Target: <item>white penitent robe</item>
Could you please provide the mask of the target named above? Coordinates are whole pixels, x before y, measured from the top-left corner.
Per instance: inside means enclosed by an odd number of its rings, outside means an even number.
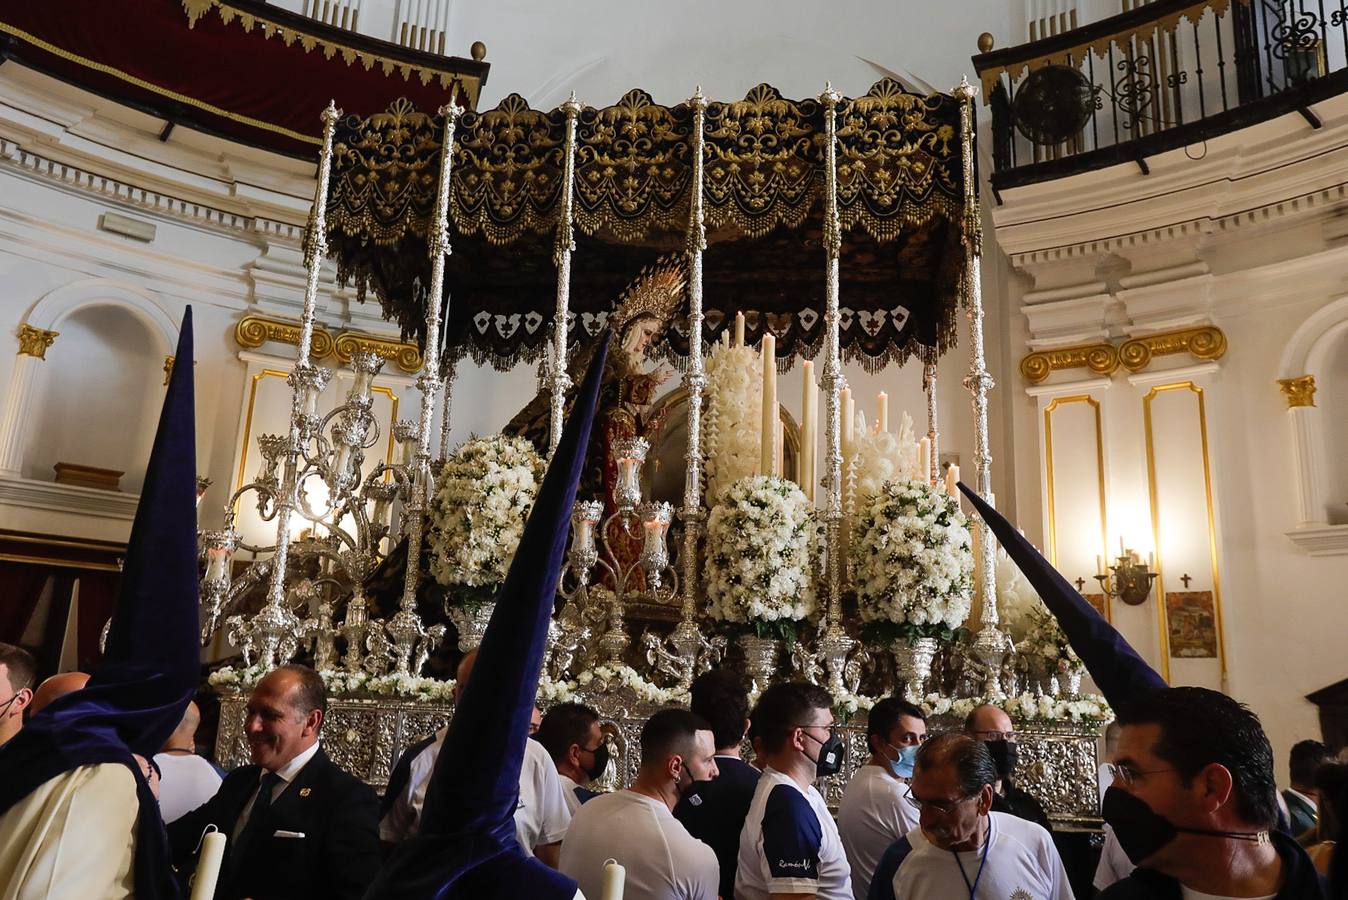
[[[47,898],[98,898],[102,900],[121,900],[135,896],[133,863],[139,807],[134,776],[123,764],[101,764],[79,767],[45,782],[0,817],[0,900],[43,900]]]

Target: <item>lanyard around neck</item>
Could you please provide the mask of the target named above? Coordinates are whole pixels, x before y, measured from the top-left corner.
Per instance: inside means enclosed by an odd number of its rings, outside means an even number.
[[[955,859],[963,880],[969,892],[970,900],[975,900],[976,893],[986,862],[993,836],[992,820],[989,815],[987,837],[986,837],[979,867],[974,880],[970,883],[957,851],[951,851]]]

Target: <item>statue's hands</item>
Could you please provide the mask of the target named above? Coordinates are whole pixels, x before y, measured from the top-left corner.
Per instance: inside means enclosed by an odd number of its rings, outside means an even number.
[[[674,370],[665,364],[661,364],[650,376],[656,385],[662,385],[675,375]]]

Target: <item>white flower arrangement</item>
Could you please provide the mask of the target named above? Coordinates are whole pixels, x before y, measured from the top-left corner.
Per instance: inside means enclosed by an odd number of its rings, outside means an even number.
[[[392,675],[372,676],[365,672],[324,669],[317,672],[331,696],[386,697],[433,702],[447,702],[452,700],[455,681],[429,677]],[[271,670],[256,664],[248,667],[223,668],[211,673],[208,678],[209,685],[240,690],[249,690]]]
[[[995,572],[1000,624],[1013,640],[1018,642],[1024,639],[1031,626],[1032,613],[1045,609],[1038,594],[1002,547],[997,544]],[[982,588],[981,573],[975,569],[975,583],[978,590]]]
[[[911,417],[905,411],[898,434],[885,431],[867,431],[864,426],[864,415],[851,452],[849,477],[852,513],[857,514],[886,483],[927,479],[927,461],[919,459],[921,447],[914,437]]]
[[[1107,723],[1115,718],[1112,710],[1102,696],[1087,693],[1072,699],[1056,698],[1025,693],[1017,696],[1002,695],[952,699],[935,694],[927,695],[922,704],[929,715],[950,715],[960,718],[967,716],[975,707],[985,704],[997,705],[1013,718],[1026,721]]]
[[[439,473],[434,496],[428,510],[431,526],[429,567],[435,579],[462,600],[488,599],[504,579],[520,539],[524,523],[536,497],[544,468],[543,460],[527,439],[497,435],[469,440],[455,451]]]
[[[886,623],[897,627],[898,636],[951,638],[969,615],[972,600],[973,568],[970,532],[957,500],[920,479],[884,483],[857,510],[852,525],[852,580],[857,592],[860,617],[864,623]]]
[[[1071,647],[1056,618],[1039,602],[1036,608],[1031,608],[1026,615],[1027,624],[1023,632],[1023,637],[1016,645],[1016,650],[1019,654],[1039,659],[1046,673],[1060,672],[1064,673],[1083,669],[1083,664]]]
[[[784,631],[815,613],[817,605],[813,566],[817,531],[813,508],[799,487],[787,479],[765,476],[753,476],[739,480],[720,495],[710,513],[707,527],[709,616],[720,622],[754,625],[757,630]]]
[[[711,502],[721,493],[743,478],[754,475],[760,461],[762,390],[760,355],[750,347],[716,344],[706,360],[706,391],[707,409],[704,421],[702,446],[705,459],[706,494]]]
[[[553,681],[545,677],[540,680],[538,699],[549,704],[573,701],[579,696],[590,695],[620,688],[627,688],[641,701],[656,705],[687,704],[691,698],[687,690],[661,688],[651,682],[630,666],[599,665],[579,673],[574,679],[567,681]]]

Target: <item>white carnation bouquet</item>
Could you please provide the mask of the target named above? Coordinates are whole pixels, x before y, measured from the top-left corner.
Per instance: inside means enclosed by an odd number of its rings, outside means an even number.
[[[1023,657],[1039,661],[1042,674],[1063,673],[1081,669],[1083,665],[1071,647],[1056,618],[1049,611],[1038,594],[1000,545],[996,557],[996,572],[999,613],[1001,622],[1014,641],[1017,653]]]
[[[736,481],[715,500],[707,525],[709,615],[714,619],[726,623],[751,626],[760,637],[794,638],[795,624],[816,612],[814,561],[817,533],[813,507],[799,487],[785,478],[753,476]]]
[[[935,637],[949,642],[970,613],[973,584],[973,562],[968,524],[955,498],[935,489],[923,479],[885,482],[857,508],[852,525],[852,574],[861,618],[875,639]]]
[[[446,587],[458,605],[474,605],[490,600],[504,579],[522,534],[524,523],[535,500],[544,469],[544,462],[527,439],[499,435],[471,439],[454,452],[438,475],[434,498],[429,506],[430,532],[430,571],[438,583]]]
[[[707,411],[703,423],[703,446],[707,496],[713,503],[719,494],[741,479],[755,474],[760,460],[762,397],[761,363],[758,353],[749,347],[717,344],[712,349],[706,361],[707,383],[706,389]]]
[[[1004,694],[955,699],[932,694],[925,698],[922,704],[930,716],[948,715],[963,719],[977,706],[987,704],[999,706],[1010,716],[1020,721],[1075,722],[1106,723],[1114,719],[1114,712],[1102,696],[1094,694],[1084,694],[1079,697],[1064,699],[1026,693],[1010,697]]]

